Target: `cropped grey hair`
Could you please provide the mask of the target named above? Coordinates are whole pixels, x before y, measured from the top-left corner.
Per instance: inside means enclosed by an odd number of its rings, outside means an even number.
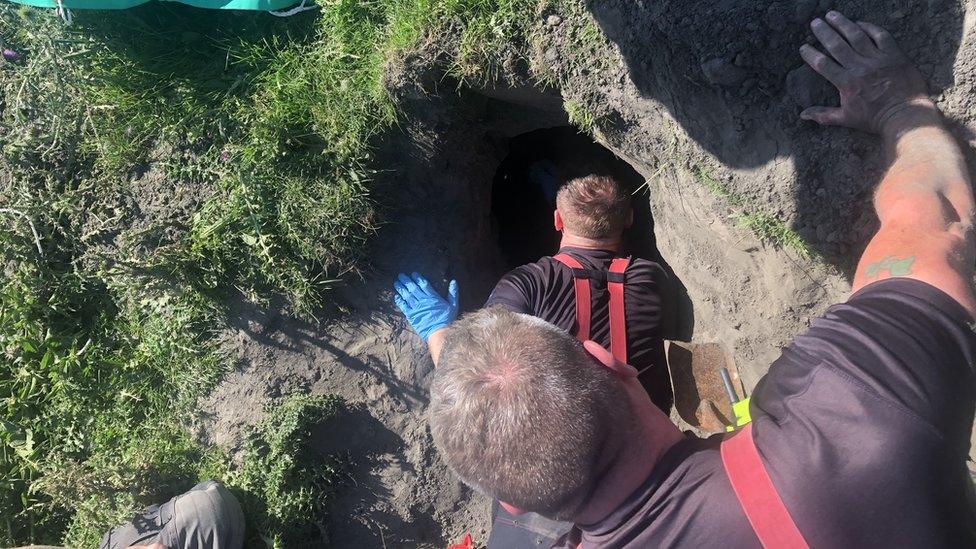
[[[461,479],[479,491],[528,511],[533,511],[555,519],[570,520],[592,493],[602,473],[599,462],[609,440],[633,424],[631,407],[620,380],[590,357],[574,337],[540,319],[495,306],[468,315],[450,327],[432,383],[429,417],[433,438],[441,454]]]

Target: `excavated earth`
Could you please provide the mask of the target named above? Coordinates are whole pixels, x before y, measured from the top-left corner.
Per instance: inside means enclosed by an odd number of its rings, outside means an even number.
[[[645,179],[658,251],[682,285],[680,319],[685,340],[719,343],[734,358],[746,387],[752,388],[785,344],[831,303],[845,299],[853,260],[877,225],[870,207],[871,190],[882,174],[883,158],[875,139],[840,129],[821,129],[796,118],[806,105],[837,102],[836,93],[801,63],[797,47],[811,38],[805,23],[832,7],[889,28],[921,69],[968,154],[976,137],[974,3],[954,0],[769,1],[600,0],[576,16],[547,11],[539,14],[532,61],[495,85],[465,90],[442,78],[436,55],[419,55],[391,65],[388,83],[406,118],[382,143],[376,157],[384,169],[373,188],[386,221],[372,242],[362,281],[350,281],[336,292],[336,306],[316,325],[294,319],[277,308],[236,304],[225,338],[239,365],[204,403],[200,437],[234,450],[239,445],[243,426],[259,421],[265,401],[295,391],[341,394],[351,405],[344,417],[316,432],[316,445],[324,452],[347,454],[352,464],[349,486],[339,491],[330,523],[334,547],[440,547],[470,530],[477,540],[486,540],[489,504],[455,479],[434,450],[424,417],[431,363],[423,343],[407,327],[391,302],[390,283],[400,270],[420,270],[443,288],[452,277],[460,281],[464,308],[477,308],[506,268],[491,207],[493,178],[509,151],[509,140],[528,131],[568,125],[564,100],[580,105],[596,116],[594,139],[631,165]],[[759,238],[741,224],[741,214],[776,215],[818,253],[815,259]],[[572,37],[587,22],[597,24],[608,40],[582,59]],[[558,77],[562,89],[539,89],[529,77],[544,70]]]

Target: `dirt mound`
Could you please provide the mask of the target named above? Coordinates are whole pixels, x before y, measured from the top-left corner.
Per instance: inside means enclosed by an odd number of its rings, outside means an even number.
[[[884,164],[876,139],[843,130],[817,128],[796,118],[802,107],[835,101],[835,92],[802,64],[797,47],[811,38],[806,23],[831,7],[890,28],[929,79],[940,104],[964,141],[972,141],[976,49],[971,40],[972,3],[943,0],[696,2],[607,0],[593,3],[577,17],[540,12],[535,57],[521,69],[524,82],[544,73],[563,83],[561,99],[550,90],[502,86],[460,93],[437,77],[437,59],[409,58],[386,79],[408,119],[376,155],[385,171],[374,191],[387,210],[387,221],[367,254],[371,263],[362,282],[340,288],[337,310],[317,326],[268,310],[240,304],[226,341],[240,359],[239,367],[203,405],[210,418],[201,426],[202,435],[230,448],[239,442],[241,426],[254,422],[265,400],[293,390],[339,394],[353,404],[348,423],[322,433],[322,450],[347,448],[353,461],[353,484],[337,501],[332,528],[336,547],[435,547],[469,530],[484,541],[489,505],[454,479],[434,450],[424,416],[431,362],[421,341],[409,331],[390,301],[389,284],[399,270],[421,270],[439,285],[457,277],[466,309],[479,306],[505,267],[490,209],[493,178],[512,137],[532,130],[567,124],[562,101],[588,111],[596,139],[646,177],[658,249],[686,290],[681,320],[688,339],[719,342],[733,355],[750,390],[789,340],[829,304],[845,298],[852,261],[876,226],[868,201]],[[594,58],[582,66],[573,35],[595,21],[607,39],[593,46]]]
[[[702,6],[686,2],[594,2],[592,14],[624,58],[633,87],[619,86],[629,104],[660,104],[691,140],[734,174],[729,183],[731,189],[772,210],[833,261],[844,266],[874,230],[870,209],[863,206],[883,164],[875,139],[842,130],[822,130],[797,118],[800,109],[816,104],[837,104],[837,92],[803,63],[797,50],[800,44],[813,41],[808,25],[812,17],[836,7],[854,18],[872,21],[889,29],[926,76],[934,93],[941,94],[958,81],[952,69],[963,37],[963,14],[960,2],[935,0],[927,2],[887,1],[843,2],[807,0],[803,1],[715,2]],[[952,117],[956,103],[949,99],[942,103]],[[653,119],[640,121],[653,136]],[[633,105],[620,113],[633,112]]]
[[[200,427],[201,436],[232,450],[239,445],[243,427],[260,420],[262,406],[271,398],[294,391],[341,395],[352,407],[339,426],[324,426],[315,444],[323,451],[346,453],[351,460],[350,485],[339,494],[332,519],[332,547],[438,547],[470,530],[479,540],[487,539],[489,503],[462,485],[439,458],[430,437],[425,416],[428,379],[433,367],[425,344],[407,328],[401,314],[394,308],[389,290],[398,271],[420,270],[444,290],[451,277],[460,280],[463,307],[478,308],[505,267],[490,212],[492,183],[497,167],[508,152],[506,142],[510,136],[566,121],[535,112],[527,117],[520,108],[476,95],[463,101],[456,97],[443,98],[416,111],[401,133],[390,138],[376,156],[386,169],[374,186],[388,221],[372,241],[365,280],[351,282],[334,293],[336,307],[320,325],[301,321],[275,310],[238,302],[231,318],[232,329],[225,336],[227,348],[239,359],[237,368],[202,405],[205,418]]]
[[[556,61],[552,68],[570,83],[562,88],[598,115],[596,137],[649,178],[659,249],[690,292],[695,339],[721,341],[733,351],[748,385],[755,383],[791,336],[801,330],[809,317],[845,295],[852,262],[876,227],[869,197],[883,170],[882,152],[875,138],[840,129],[822,129],[798,119],[799,111],[812,104],[834,104],[837,92],[803,65],[797,48],[812,39],[808,21],[832,8],[888,27],[926,75],[943,108],[962,137],[970,136],[973,57],[969,21],[973,6],[951,1],[783,1],[690,3],[609,1],[589,3],[590,14],[608,39],[606,69],[598,74],[579,69],[572,57],[572,19],[547,28],[534,64]]]

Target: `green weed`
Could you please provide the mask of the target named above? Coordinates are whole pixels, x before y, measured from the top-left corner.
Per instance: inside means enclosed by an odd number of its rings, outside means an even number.
[[[730,189],[725,183],[716,178],[705,168],[698,166],[692,170],[695,177],[700,182],[714,194],[727,200],[731,205],[739,207],[744,206],[746,202],[746,198]]]
[[[375,223],[370,191],[373,147],[399,116],[382,82],[387,60],[435,41],[445,45],[446,74],[462,82],[491,83],[526,62],[544,4],[534,0],[335,0],[309,15],[285,19],[202,10],[161,2],[119,12],[76,12],[74,26],[64,27],[51,12],[0,3],[0,46],[20,52],[20,59],[0,64],[0,344],[0,545],[67,542],[78,547],[94,546],[102,532],[138,507],[170,498],[202,478],[223,477],[242,490],[251,524],[273,543],[287,543],[289,533],[321,535],[325,495],[336,476],[332,466],[304,467],[306,426],[333,413],[335,401],[312,399],[284,405],[249,444],[240,468],[216,451],[202,447],[187,435],[197,399],[218,381],[227,366],[212,333],[223,325],[226,296],[238,292],[256,301],[284,295],[294,311],[311,315],[335,282],[355,271]],[[187,218],[167,221],[176,236],[163,243],[132,204],[133,185],[149,171],[200,195],[201,201]],[[577,33],[581,53],[601,38],[593,25]],[[568,104],[576,124],[593,129],[595,116]]]
[[[818,257],[817,252],[810,247],[797,232],[789,227],[777,217],[761,212],[735,215],[734,219],[743,227],[751,231],[762,240],[774,243],[780,247],[793,250],[806,259],[813,259]]]
[[[802,257],[806,259],[818,259],[819,255],[801,236],[777,216],[760,211],[747,212],[748,208],[748,201],[746,197],[734,191],[723,182],[716,178],[704,167],[698,166],[692,169],[695,178],[714,194],[723,198],[731,205],[742,210],[733,214],[732,218],[742,227],[749,230],[761,240],[772,243],[781,248],[792,249]]]
[[[211,334],[222,323],[222,296],[236,288],[255,296],[278,292],[290,296],[297,309],[310,311],[332,279],[348,271],[371,226],[366,171],[358,167],[375,128],[363,120],[390,121],[371,101],[379,97],[375,88],[322,105],[319,100],[344,85],[336,76],[325,90],[312,75],[324,65],[328,51],[304,61],[306,48],[331,48],[319,40],[329,30],[304,17],[283,22],[264,16],[246,17],[161,4],[122,12],[76,14],[76,25],[66,29],[51,13],[4,4],[0,6],[0,43],[22,54],[16,62],[0,61],[0,208],[0,269],[0,442],[0,545],[65,542],[82,548],[95,545],[103,532],[140,506],[165,500],[228,464],[185,434],[198,398],[218,381],[226,365]],[[144,249],[125,198],[130,178],[151,163],[181,185],[214,192],[185,227],[186,238],[165,247]],[[305,69],[304,89],[280,90],[280,81],[301,66]],[[355,20],[348,21],[346,37],[351,40]],[[329,108],[342,115],[327,119]]]
[[[250,435],[245,445],[242,467],[229,476],[228,483],[242,501],[249,529],[274,547],[319,546],[327,544],[326,528],[328,517],[330,496],[339,482],[342,458],[318,456],[308,445],[312,429],[335,417],[342,408],[342,401],[335,397],[297,395],[283,399],[269,408],[267,417]],[[258,545],[252,534],[251,545]]]
[[[529,36],[538,11],[539,0],[446,0],[432,3],[435,7],[433,24],[442,34],[458,33],[454,40],[441,36],[445,42],[456,44],[454,51],[449,52],[452,60],[449,74],[471,84],[494,84],[502,77],[511,76],[511,69],[504,66],[524,63]]]
[[[583,132],[590,134],[594,132],[597,127],[597,119],[595,115],[578,102],[571,100],[564,101],[564,108],[569,118],[569,121]]]
[[[198,394],[216,382],[223,368],[223,360],[206,338],[208,319],[188,297],[162,290],[129,295],[129,288],[106,285],[104,281],[75,271],[70,263],[57,259],[62,251],[46,240],[45,257],[16,262],[17,256],[32,255],[30,245],[0,237],[5,252],[0,260],[9,265],[0,293],[0,346],[3,350],[0,400],[3,405],[0,462],[6,481],[0,492],[0,512],[7,522],[0,534],[5,545],[21,539],[57,543],[61,527],[85,522],[78,514],[83,502],[96,498],[88,507],[116,517],[127,512],[138,497],[174,486],[173,475],[160,472],[182,470],[181,465],[163,466],[167,458],[188,453],[154,449],[186,446],[181,420],[187,418]],[[105,498],[122,490],[129,499]],[[89,469],[99,473],[88,475],[71,472]]]

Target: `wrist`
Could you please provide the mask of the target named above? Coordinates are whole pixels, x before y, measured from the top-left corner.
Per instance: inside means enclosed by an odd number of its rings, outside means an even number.
[[[446,330],[450,324],[450,322],[445,322],[432,325],[426,328],[422,331],[418,332],[421,337],[425,342],[429,342],[430,339],[439,333],[446,332]]]
[[[443,347],[448,332],[446,326],[432,332],[427,340],[428,346],[433,363],[437,365],[439,361],[441,351]]]
[[[910,131],[922,127],[941,127],[943,123],[942,115],[932,100],[927,97],[920,97],[891,107],[881,116],[878,125],[880,134],[887,140],[894,142]]]
[[[430,344],[437,342],[441,342],[445,339],[448,332],[448,325],[445,325],[434,330],[430,332],[427,338],[427,342]]]

